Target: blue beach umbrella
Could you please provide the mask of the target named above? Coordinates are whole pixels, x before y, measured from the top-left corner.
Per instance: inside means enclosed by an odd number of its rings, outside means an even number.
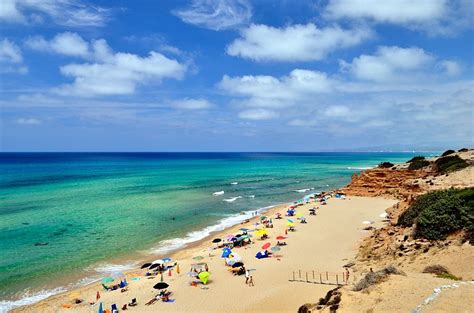
[[[294,223],[294,221],[290,219],[287,219],[288,222],[293,223]]]
[[[167,257],[168,258],[164,258],[161,260],[165,263],[170,262],[173,260],[171,258]]]
[[[227,248],[224,248],[222,252],[221,258],[222,256],[222,258],[226,258],[232,253],[231,249]]]
[[[103,306],[101,301],[99,304],[98,313],[103,313]]]

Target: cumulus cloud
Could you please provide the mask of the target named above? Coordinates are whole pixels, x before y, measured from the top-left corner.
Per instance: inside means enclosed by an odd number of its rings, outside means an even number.
[[[171,106],[175,108],[189,110],[198,110],[207,109],[211,107],[212,107],[212,105],[208,100],[204,99],[192,99],[187,98],[183,99],[177,100],[171,102]]]
[[[83,2],[78,0],[2,0],[0,4],[0,21],[12,23],[34,23],[42,22],[45,18],[49,18],[55,23],[60,25],[72,27],[93,26],[103,26],[109,18],[110,10]]]
[[[183,9],[175,10],[173,13],[180,18],[183,22],[205,28],[218,31],[219,30],[234,28],[242,25],[248,23],[252,15],[252,8],[250,2],[247,0],[193,0],[189,7]]]
[[[261,109],[250,109],[252,110],[247,110],[240,112],[238,116],[242,119],[255,120],[263,120],[272,119],[277,117],[280,115],[276,112],[271,110]]]
[[[75,80],[70,84],[66,84],[54,89],[54,92],[64,95],[74,95],[87,97],[105,95],[121,95],[134,93],[138,85],[161,82],[164,78],[180,79],[185,73],[187,66],[174,59],[168,58],[162,54],[151,50],[147,56],[140,56],[135,54],[113,51],[104,39],[95,40],[89,43],[74,33],[64,33],[58,35],[49,41],[38,38],[29,40],[28,45],[36,49],[45,50],[67,55],[85,57],[89,63],[72,63],[60,67],[60,73]]]
[[[0,73],[14,73],[25,74],[28,72],[28,68],[23,63],[23,58],[21,50],[15,43],[5,38],[0,41]]]
[[[41,36],[37,36],[28,38],[24,43],[31,49],[43,51],[52,52],[69,56],[74,56],[87,57],[90,53],[89,48],[89,44],[82,37],[75,33],[69,32],[65,32],[56,35],[55,37],[50,40],[47,40]]]
[[[36,118],[18,118],[16,121],[17,124],[26,125],[37,125],[42,123],[42,121]]]
[[[389,47],[383,46],[378,48],[374,55],[362,55],[353,59],[351,63],[341,61],[341,66],[342,70],[348,70],[358,79],[380,82],[386,82],[400,80],[408,80],[416,78],[423,68],[433,62],[435,58],[420,48],[415,47],[405,48],[394,46]]]
[[[379,23],[387,23],[401,25],[412,29],[421,30],[434,35],[448,35],[460,29],[472,26],[472,1],[470,0],[389,0],[382,1],[376,0],[330,0],[325,10],[325,16],[334,19],[340,19],[345,18],[359,20],[363,19],[373,21]]]
[[[455,61],[447,60],[441,62],[441,66],[445,69],[446,73],[450,76],[456,76],[461,74],[462,73],[462,69],[460,65],[460,64]]]
[[[334,26],[319,28],[315,25],[311,23],[304,25],[294,25],[280,28],[264,25],[253,25],[241,31],[241,37],[232,42],[227,48],[227,54],[257,61],[309,61],[320,60],[324,58],[330,53],[336,50],[354,46],[372,37],[372,32],[366,28],[343,29],[338,26]]]

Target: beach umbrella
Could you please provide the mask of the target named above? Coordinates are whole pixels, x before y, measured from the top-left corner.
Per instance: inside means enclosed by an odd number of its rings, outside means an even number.
[[[286,239],[286,237],[279,235],[281,236],[276,237],[277,240],[282,240]]]
[[[191,259],[193,259],[198,261],[204,259],[204,257],[200,256],[196,256]]]
[[[158,259],[154,261],[153,260],[152,264],[161,264],[166,263],[162,260],[164,259]]]
[[[226,258],[230,256],[229,255],[232,253],[231,249],[227,248],[224,248],[221,256],[222,258]]]
[[[289,222],[288,221],[287,226],[292,227],[296,226],[295,225],[293,222]]]
[[[210,274],[209,272],[205,271],[202,272],[198,274],[198,278],[200,279],[203,284],[207,284]]]
[[[267,216],[262,216],[261,215],[260,220],[264,220],[267,219]]]
[[[141,267],[141,269],[147,268],[151,265],[153,264],[151,263],[144,263]]]
[[[262,230],[257,230],[255,234],[256,236],[260,237],[268,233],[269,232],[265,229],[260,229]]]
[[[212,240],[212,243],[218,243],[222,241],[220,238],[216,238]]]
[[[157,263],[152,264],[149,268],[150,269],[156,268],[160,265]]]
[[[242,262],[237,262],[232,265],[233,268],[240,267],[244,265]]]
[[[170,286],[166,283],[164,282],[160,282],[156,284],[152,287],[155,289],[159,289],[158,290],[167,288]]]
[[[271,251],[276,252],[281,250],[280,247],[276,246],[275,246],[271,248]]]
[[[239,230],[246,232],[250,229],[247,228],[240,228]]]
[[[294,223],[294,221],[290,219],[288,219],[286,220],[290,223]]]
[[[114,278],[110,277],[106,277],[102,279],[102,282],[105,284],[110,283],[114,281]]]
[[[99,304],[98,311],[98,313],[103,313],[103,305],[101,301]]]
[[[161,260],[165,263],[171,262],[173,260],[171,258],[167,257],[168,258],[164,258]]]
[[[271,243],[266,243],[262,246],[262,250],[267,250],[271,245]]]
[[[304,214],[301,212],[297,212],[296,215],[298,217],[300,217]]]

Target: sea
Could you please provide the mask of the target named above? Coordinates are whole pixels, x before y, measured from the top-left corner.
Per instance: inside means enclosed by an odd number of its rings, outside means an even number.
[[[190,243],[203,239],[211,233],[238,223],[247,218],[255,211],[263,212],[271,206],[297,200],[308,194],[342,187],[348,183],[354,173],[376,166],[383,161],[398,163],[405,162],[415,155],[435,156],[436,152],[414,153],[338,153],[0,153],[0,312],[41,300],[53,294],[103,278],[111,273],[139,267],[140,260],[149,259],[154,255],[163,256]]]

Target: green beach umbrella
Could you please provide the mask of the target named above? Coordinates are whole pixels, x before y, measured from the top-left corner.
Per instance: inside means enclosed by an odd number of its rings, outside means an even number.
[[[210,274],[209,272],[205,271],[202,272],[198,274],[198,278],[200,279],[203,284],[207,284]]]
[[[200,256],[196,256],[191,259],[193,259],[198,261],[204,259],[204,257]]]
[[[106,277],[102,279],[102,282],[105,284],[113,282],[115,280],[111,277]]]

